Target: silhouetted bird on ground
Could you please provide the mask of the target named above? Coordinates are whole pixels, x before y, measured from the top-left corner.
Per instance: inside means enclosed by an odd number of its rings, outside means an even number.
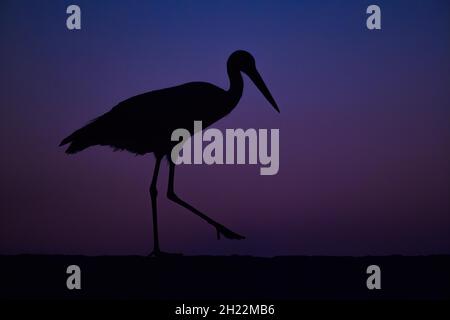
[[[109,146],[117,150],[124,150],[141,155],[153,152],[157,157],[150,189],[150,194],[152,206],[154,241],[153,255],[157,256],[168,255],[160,250],[158,237],[157,216],[157,179],[162,157],[167,156],[169,163],[169,179],[167,197],[171,200],[188,209],[216,228],[218,237],[222,235],[229,239],[244,239],[244,237],[230,230],[199,211],[178,197],[174,190],[174,179],[175,165],[170,158],[171,150],[179,141],[171,141],[172,132],[179,128],[185,128],[193,134],[193,121],[202,121],[204,127],[208,126],[229,114],[237,105],[242,95],[243,89],[243,80],[241,72],[246,73],[273,107],[279,112],[279,108],[258,72],[255,65],[255,61],[251,54],[245,51],[240,50],[233,53],[228,59],[227,68],[230,84],[229,90],[225,90],[207,82],[193,82],[174,87],[153,91],[132,97],[120,103],[109,111],[73,133],[62,141],[60,145],[70,144],[65,153],[73,154],[95,145]]]

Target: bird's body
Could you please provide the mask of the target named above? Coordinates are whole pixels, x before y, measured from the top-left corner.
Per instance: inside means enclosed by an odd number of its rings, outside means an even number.
[[[171,140],[172,131],[181,128],[189,130],[193,134],[193,121],[202,121],[202,126],[207,127],[224,117],[234,109],[242,96],[243,86],[242,72],[246,73],[254,82],[277,111],[278,107],[257,71],[253,57],[245,51],[237,51],[230,56],[227,65],[227,69],[230,82],[229,90],[225,90],[209,83],[203,82],[192,82],[169,88],[152,91],[129,98],[121,102],[110,110],[74,132],[63,140],[60,145],[70,144],[66,152],[72,154],[96,145],[109,146],[116,150],[124,150],[141,155],[148,153],[154,153],[157,160],[150,190],[152,202],[154,233],[154,254],[160,254],[156,223],[156,182],[158,174],[160,161],[165,155],[169,155],[174,145],[179,142]],[[174,164],[170,162],[169,187],[168,194],[169,198],[198,215],[216,228],[218,233],[230,239],[243,239],[243,237],[226,228],[183,201],[176,196],[173,189],[174,179]]]
[[[201,120],[204,125],[208,126],[227,115],[235,106],[227,91],[208,83],[202,82],[192,82],[175,87],[153,91],[132,97],[121,102],[106,113],[97,118],[65,139],[63,143],[72,142],[67,153],[75,153],[93,145],[100,145],[109,146],[117,150],[124,150],[141,155],[152,152],[158,155],[167,154],[177,142],[171,142],[171,133],[178,128],[191,128],[194,121]]]

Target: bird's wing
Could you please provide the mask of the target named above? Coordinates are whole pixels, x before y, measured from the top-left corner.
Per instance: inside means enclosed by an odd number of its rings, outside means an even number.
[[[153,91],[135,96],[123,101],[113,108],[108,114],[114,115],[113,119],[120,119],[120,123],[129,125],[133,124],[134,127],[142,126],[147,129],[155,128],[155,130],[174,130],[178,128],[189,128],[193,126],[193,121],[197,120],[208,121],[217,113],[217,103],[222,102],[225,97],[225,91],[217,86],[203,82],[191,82],[179,86]]]
[[[93,145],[108,145],[118,149],[125,149],[138,153],[149,152],[154,146],[162,148],[162,145],[170,143],[172,131],[179,128],[187,128],[190,132],[196,119],[210,123],[215,116],[214,104],[221,100],[224,95],[223,90],[211,84],[199,82],[194,82],[175,87],[153,91],[135,96],[121,102],[109,111],[92,121],[63,140],[61,144],[71,143],[67,151],[69,153],[75,153]]]

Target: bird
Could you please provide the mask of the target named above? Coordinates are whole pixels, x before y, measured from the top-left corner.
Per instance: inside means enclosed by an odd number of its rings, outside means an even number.
[[[249,77],[274,109],[279,112],[279,108],[257,69],[255,59],[249,52],[242,50],[237,50],[230,55],[227,61],[227,72],[229,79],[229,88],[226,90],[207,82],[191,82],[172,87],[151,91],[131,97],[119,103],[109,111],[94,119],[62,140],[60,146],[67,145],[66,154],[74,154],[92,146],[108,146],[117,151],[124,150],[139,155],[153,153],[156,158],[149,190],[152,212],[153,234],[153,250],[150,255],[157,257],[175,255],[161,250],[158,233],[157,184],[161,161],[166,157],[169,164],[169,174],[167,194],[167,198],[190,211],[204,220],[215,228],[219,239],[221,235],[226,238],[237,240],[246,238],[232,231],[184,201],[175,192],[175,165],[170,156],[171,150],[178,142],[170,140],[173,131],[179,128],[186,128],[193,135],[192,125],[194,121],[201,121],[207,127],[228,115],[237,105],[243,94],[244,83],[242,73]]]

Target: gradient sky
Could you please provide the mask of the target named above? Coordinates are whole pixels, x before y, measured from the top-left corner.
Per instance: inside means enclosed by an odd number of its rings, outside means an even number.
[[[239,105],[229,116],[216,124],[217,128],[280,128],[280,170],[277,176],[259,176],[259,166],[184,166],[178,168],[176,188],[180,196],[233,230],[248,237],[243,241],[216,240],[215,230],[188,211],[164,199],[167,182],[167,165],[163,165],[160,177],[160,240],[163,249],[188,254],[221,254],[284,255],[288,254],[341,255],[421,254],[450,253],[450,3],[446,1],[83,1],[2,1],[0,5],[0,117],[1,125],[0,148],[0,253],[129,254],[148,254],[152,246],[150,201],[148,191],[154,160],[152,155],[140,157],[99,147],[68,157],[58,145],[62,138],[124,99],[140,93],[192,81],[207,81],[227,88],[226,59],[235,49],[246,49],[255,56],[258,68],[281,109],[281,114],[276,113],[248,79]],[[376,2],[382,8],[382,31],[367,31],[365,24],[367,6]],[[82,9],[82,31],[67,31],[65,7],[75,2]]]

